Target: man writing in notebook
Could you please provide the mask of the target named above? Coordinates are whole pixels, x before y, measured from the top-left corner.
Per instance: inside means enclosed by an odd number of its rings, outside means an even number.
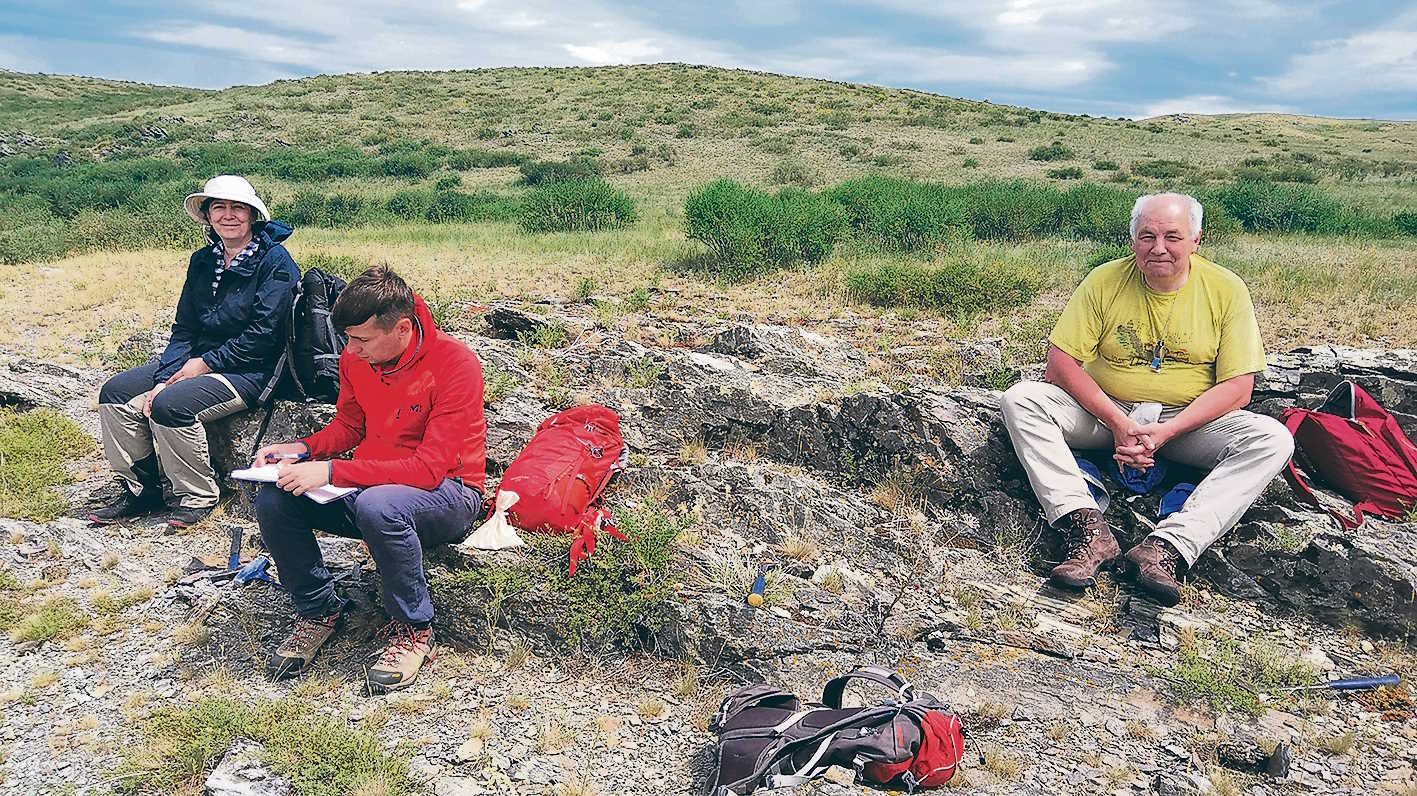
[[[266,446],[257,451],[255,465],[279,462],[278,482],[263,487],[256,499],[256,513],[264,543],[299,614],[292,632],[272,653],[269,672],[278,679],[304,671],[334,632],[348,603],[337,595],[313,533],[316,529],[365,541],[381,575],[383,607],[391,620],[381,633],[389,642],[367,674],[370,686],[386,691],[412,684],[422,664],[433,657],[433,611],[422,561],[423,548],[462,540],[483,507],[486,426],[480,361],[464,344],[436,329],[426,304],[393,271],[377,266],[351,281],[332,306],[331,322],[349,336],[339,362],[340,384],[334,419],[323,429],[299,441]],[[302,495],[327,484],[359,490],[324,505]],[[352,459],[335,458],[353,448]]]

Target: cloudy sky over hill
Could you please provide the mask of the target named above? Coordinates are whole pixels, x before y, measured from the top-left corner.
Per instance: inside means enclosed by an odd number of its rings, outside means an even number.
[[[1177,112],[1283,111],[1325,115],[1417,119],[1417,2],[1363,2],[1240,0],[1004,0],[997,2],[726,0],[722,3],[634,0],[296,0],[280,3],[12,0],[0,6],[0,68],[210,87],[327,73],[400,69],[445,69],[516,65],[588,65],[681,61],[920,89],[1059,111],[1138,116]]]

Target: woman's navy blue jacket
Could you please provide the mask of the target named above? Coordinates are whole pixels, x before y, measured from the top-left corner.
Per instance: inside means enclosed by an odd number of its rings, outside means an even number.
[[[259,395],[273,374],[285,346],[294,287],[300,282],[300,271],[281,242],[289,237],[293,229],[283,221],[272,220],[258,233],[259,249],[223,274],[215,297],[211,289],[218,257],[208,245],[192,254],[168,345],[161,357],[155,375],[155,383],[166,381],[192,357],[201,357],[212,371],[226,376],[249,407],[255,407]]]

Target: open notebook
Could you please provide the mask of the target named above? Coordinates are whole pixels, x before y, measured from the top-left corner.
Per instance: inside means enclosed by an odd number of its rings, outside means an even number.
[[[278,465],[272,464],[253,468],[240,469],[232,471],[230,475],[233,479],[256,482],[273,483],[277,482]],[[358,490],[353,487],[339,487],[331,485],[325,485],[304,493],[305,496],[321,504],[326,504]]]

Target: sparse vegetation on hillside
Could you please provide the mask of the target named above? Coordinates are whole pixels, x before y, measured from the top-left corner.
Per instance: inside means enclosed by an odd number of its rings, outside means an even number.
[[[1066,261],[1019,316],[1045,314],[1087,259],[1069,240],[1123,243],[1125,205],[1138,193],[1169,188],[1193,189],[1207,204],[1207,252],[1251,279],[1268,343],[1308,342],[1319,327],[1335,342],[1417,345],[1417,327],[1400,309],[1417,233],[1416,124],[1271,116],[1166,117],[1142,122],[1051,113],[902,91],[702,67],[661,65],[586,69],[513,69],[327,76],[212,92],[0,72],[0,129],[23,129],[25,138],[5,137],[15,156],[0,159],[0,261],[43,262],[83,252],[163,250],[123,257],[124,267],[149,278],[96,282],[94,255],[73,256],[59,273],[21,266],[1,297],[6,329],[44,328],[35,346],[68,351],[99,325],[131,329],[166,324],[168,268],[200,239],[177,201],[218,171],[248,173],[270,206],[298,226],[287,247],[391,262],[411,276],[464,286],[470,295],[525,292],[564,295],[579,277],[614,273],[629,289],[655,280],[682,280],[762,314],[809,306],[828,316],[841,301],[860,301],[843,280],[864,258],[938,258],[956,235],[994,242],[991,258]],[[808,225],[785,222],[764,235],[723,217],[713,230],[682,213],[689,195],[722,178],[796,211],[840,205],[851,225],[838,233],[834,211]],[[563,215],[529,197],[544,185],[596,176],[625,196],[588,215]],[[743,279],[798,261],[828,266],[792,280],[766,304],[759,291],[703,281],[694,271]],[[617,231],[544,235],[527,230],[617,227]],[[1013,322],[988,309],[972,320],[986,328]],[[39,290],[51,310],[39,318],[26,311]]]

